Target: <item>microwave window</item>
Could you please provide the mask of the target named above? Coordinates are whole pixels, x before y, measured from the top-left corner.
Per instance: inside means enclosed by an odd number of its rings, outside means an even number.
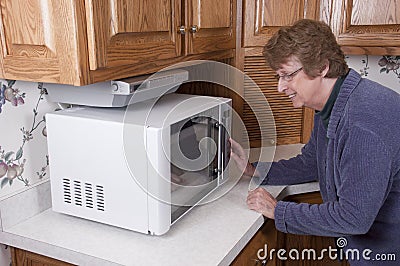
[[[172,222],[178,218],[217,186],[218,170],[218,157],[217,153],[219,128],[218,127],[218,121],[210,117],[198,116],[174,124],[171,128],[171,174]]]

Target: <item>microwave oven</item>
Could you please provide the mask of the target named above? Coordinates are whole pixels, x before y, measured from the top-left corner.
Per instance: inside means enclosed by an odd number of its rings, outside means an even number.
[[[209,195],[229,178],[227,174],[230,150],[229,141],[232,112],[230,99],[224,98],[171,93],[159,98],[136,103],[126,107],[112,108],[88,107],[78,106],[46,114],[52,205],[54,211],[79,217],[147,234],[161,235],[167,232],[172,224]]]

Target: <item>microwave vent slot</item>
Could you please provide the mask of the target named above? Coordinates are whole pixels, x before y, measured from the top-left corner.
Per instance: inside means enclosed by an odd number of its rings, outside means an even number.
[[[74,183],[74,191],[75,205],[82,206],[82,195],[81,186],[81,182],[77,180],[74,180],[73,185]]]
[[[62,186],[63,188],[63,197],[64,203],[73,204],[77,206],[100,211],[105,211],[105,204],[104,187],[101,185],[94,185],[88,182],[84,183],[78,180],[72,180],[67,178],[63,178]]]
[[[104,194],[104,187],[99,185],[96,185],[96,189],[97,203],[97,210],[102,211],[106,210],[105,209]]]
[[[85,205],[88,209],[89,208],[93,209],[93,195],[92,184],[88,183],[85,183]]]
[[[72,203],[71,186],[70,180],[65,178],[63,180],[63,194],[64,202],[70,204]]]

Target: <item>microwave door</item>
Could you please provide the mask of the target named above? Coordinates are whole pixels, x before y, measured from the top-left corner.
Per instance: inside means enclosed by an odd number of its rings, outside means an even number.
[[[176,220],[218,186],[218,153],[217,149],[220,135],[217,120],[209,117],[199,115],[173,125],[171,128],[171,192],[172,203],[171,216],[172,223]]]

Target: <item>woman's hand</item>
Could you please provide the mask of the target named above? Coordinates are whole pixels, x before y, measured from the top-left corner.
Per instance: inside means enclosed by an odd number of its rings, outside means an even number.
[[[237,166],[241,172],[243,176],[250,177],[252,177],[255,173],[255,167],[249,163],[248,158],[242,146],[231,138],[229,140],[231,144],[231,155],[230,153],[231,158],[233,158]]]
[[[271,219],[274,219],[274,213],[277,202],[277,200],[268,192],[263,188],[258,188],[254,190],[249,192],[247,199],[247,204],[249,208],[249,209],[254,210],[258,212]]]

